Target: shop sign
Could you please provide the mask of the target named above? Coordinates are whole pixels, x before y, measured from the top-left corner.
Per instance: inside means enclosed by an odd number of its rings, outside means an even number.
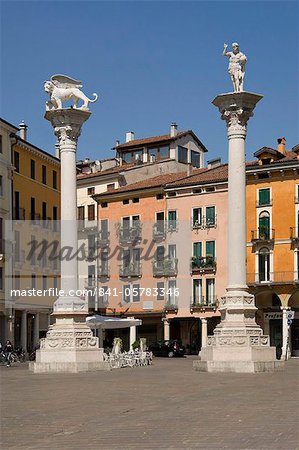
[[[282,312],[267,312],[265,313],[264,314],[264,319],[282,319]]]

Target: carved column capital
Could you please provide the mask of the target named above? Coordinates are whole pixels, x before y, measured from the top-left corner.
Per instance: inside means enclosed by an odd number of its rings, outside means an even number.
[[[65,149],[76,151],[77,142],[79,137],[81,133],[81,125],[75,124],[71,124],[73,125],[66,125],[58,126],[54,127],[54,132],[58,139],[60,148],[60,151],[63,151]]]
[[[228,139],[233,139],[240,138],[245,139],[247,132],[247,123],[250,117],[253,116],[253,111],[242,108],[236,109],[232,108],[230,109],[225,109],[222,113],[221,118],[226,121],[227,127]]]

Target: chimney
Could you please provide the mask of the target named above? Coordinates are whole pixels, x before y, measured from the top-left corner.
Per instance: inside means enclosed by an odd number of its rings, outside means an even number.
[[[119,144],[120,146],[120,141],[118,140],[116,140],[115,146],[116,148]]]
[[[217,167],[221,165],[221,159],[222,158],[219,157],[215,158],[211,160],[207,161],[207,168],[210,169]]]
[[[286,152],[286,150],[285,145],[286,141],[285,137],[281,137],[283,138],[278,138],[277,140],[278,146],[277,144],[277,149],[280,153],[285,154]]]
[[[58,141],[55,145],[55,154],[56,158],[60,159],[60,146]]]
[[[132,131],[128,131],[130,132],[126,132],[126,143],[134,140],[134,132]]]
[[[176,122],[172,122],[171,124],[170,131],[170,136],[173,137],[177,135],[177,126]]]
[[[23,119],[22,121],[19,125],[19,127],[20,131],[19,131],[21,139],[25,140],[26,142],[27,138],[27,130],[28,126],[25,123]]]

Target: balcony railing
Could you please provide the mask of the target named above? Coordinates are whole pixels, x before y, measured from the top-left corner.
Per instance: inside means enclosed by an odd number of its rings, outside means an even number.
[[[299,242],[299,227],[291,227],[290,230],[290,238],[292,243]]]
[[[141,264],[139,263],[135,263],[127,266],[121,266],[120,269],[119,273],[120,277],[141,277]]]
[[[179,309],[178,308],[177,298],[173,298],[171,297],[166,300],[164,308],[165,312],[175,312]]]
[[[216,228],[217,224],[217,216],[215,215],[214,217],[208,218],[204,216],[203,216],[199,219],[192,218],[191,225],[193,229],[201,229]]]
[[[17,208],[15,207],[13,211],[13,220],[25,220],[25,209],[20,207],[21,208]]]
[[[97,243],[99,247],[102,247],[109,246],[110,238],[110,232],[106,230],[99,230],[98,233]]]
[[[93,277],[89,277],[85,278],[84,282],[84,286],[86,289],[91,288],[95,288],[96,286],[96,279],[93,275]]]
[[[153,229],[153,239],[157,240],[161,239],[165,239],[166,235],[166,222],[161,220],[155,223]]]
[[[81,231],[95,229],[97,228],[97,221],[96,219],[90,220],[83,218],[84,219],[79,219],[77,220],[78,224],[78,230]]]
[[[192,311],[196,310],[200,310],[204,308],[216,308],[217,302],[217,297],[215,296],[203,297],[205,296],[199,296],[197,297],[191,296],[190,301],[190,310]]]
[[[104,278],[106,278],[110,277],[110,273],[109,266],[105,265],[101,266],[99,266],[98,269],[98,276]]]
[[[252,230],[251,233],[251,242],[255,243],[259,243],[268,242],[274,241],[275,237],[275,229],[265,227],[261,227],[256,230]]]
[[[261,200],[257,200],[256,203],[256,207],[261,207],[272,206],[273,202],[272,204],[272,199],[268,198],[270,199]]]
[[[167,257],[162,260],[157,260],[156,258],[153,262],[153,275],[156,276],[165,276],[165,277],[169,276],[173,276],[177,275],[178,269],[178,260],[177,258],[173,258]]]
[[[178,224],[177,220],[169,220],[167,223],[167,231],[170,232],[177,231],[178,229]]]
[[[198,272],[202,273],[211,271],[215,273],[216,271],[216,258],[208,256],[209,257],[193,257],[191,258],[191,262],[192,272]]]
[[[274,284],[291,284],[298,283],[299,277],[299,270],[295,271],[272,272],[262,273],[247,273],[247,283],[250,285]]]
[[[118,228],[117,233],[119,238],[119,242],[122,244],[129,244],[137,242],[141,240],[141,232],[142,228],[140,222],[135,222],[133,226],[128,226],[118,225]]]

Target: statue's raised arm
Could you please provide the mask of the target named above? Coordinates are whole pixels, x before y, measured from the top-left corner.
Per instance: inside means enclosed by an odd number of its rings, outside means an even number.
[[[245,65],[247,61],[246,57],[239,49],[239,44],[235,42],[232,45],[232,52],[227,52],[227,47],[228,47],[226,43],[224,44],[223,55],[229,57],[229,64],[228,71],[232,81],[234,89],[234,92],[242,92],[243,90],[245,71]]]

